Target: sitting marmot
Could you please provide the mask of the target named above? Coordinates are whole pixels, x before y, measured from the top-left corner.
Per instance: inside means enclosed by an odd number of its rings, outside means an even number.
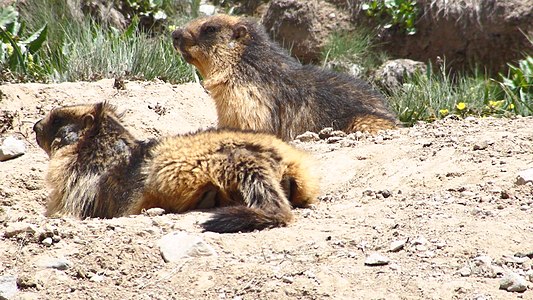
[[[226,130],[212,130],[145,141],[138,141],[122,126],[120,117],[111,105],[104,103],[91,105],[65,106],[53,110],[33,126],[38,144],[50,157],[49,171],[46,179],[51,191],[47,205],[47,216],[67,215],[83,218],[92,217],[109,218],[134,214],[153,207],[160,207],[169,212],[179,213],[195,209],[218,208],[213,217],[202,225],[205,230],[219,232],[231,232],[246,231],[286,225],[292,220],[291,206],[305,207],[314,202],[318,192],[317,179],[308,173],[308,161],[304,153],[268,134]]]
[[[245,129],[272,133],[284,140],[289,140],[306,131],[318,131],[326,127],[331,127],[348,132],[363,131],[374,133],[379,130],[395,128],[397,122],[385,103],[385,99],[368,84],[362,80],[312,65],[302,65],[268,38],[262,25],[250,19],[225,15],[217,15],[210,17],[195,19],[183,28],[173,32],[173,45],[182,55],[185,60],[197,68],[204,80],[204,86],[214,99],[219,119],[219,127]]]

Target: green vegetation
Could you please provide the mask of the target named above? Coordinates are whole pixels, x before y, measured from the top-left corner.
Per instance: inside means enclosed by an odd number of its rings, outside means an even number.
[[[408,34],[411,35],[416,33],[415,23],[418,16],[419,11],[416,0],[374,0],[363,4],[362,9],[367,12],[365,13],[370,17],[378,19],[383,24],[383,28],[390,28],[394,26],[397,26]]]
[[[26,38],[21,37],[22,31],[17,31],[14,40],[20,50],[15,47],[13,52],[9,46],[1,46],[9,56],[0,62],[3,69],[10,71],[1,73],[0,80],[23,81],[64,81],[93,80],[108,77],[122,77],[126,79],[144,79],[149,80],[157,78],[176,83],[191,81],[193,77],[192,68],[184,62],[171,46],[170,27],[159,34],[155,32],[142,32],[138,27],[140,17],[157,15],[161,18],[166,17],[165,8],[172,14],[182,12],[181,16],[174,18],[180,22],[186,22],[184,10],[190,10],[197,1],[189,1],[185,3],[167,0],[161,1],[127,1],[136,11],[128,28],[122,32],[104,22],[97,22],[89,16],[76,15],[65,0],[35,0],[29,5],[20,5],[20,17],[13,7],[0,8],[0,18],[12,20],[14,15],[24,21],[16,21],[28,26],[18,26],[34,33]],[[11,27],[7,21],[0,23],[3,44],[5,34],[11,32]]]
[[[509,65],[509,71],[507,76],[500,74],[501,80],[498,82],[505,93],[506,96],[504,105],[511,108],[516,114],[527,116],[533,115],[533,56],[527,56],[526,58],[518,62],[518,66]]]
[[[361,67],[366,71],[374,69],[384,62],[387,59],[385,53],[377,50],[376,34],[370,30],[363,28],[359,28],[358,30],[351,32],[335,32],[330,37],[322,52],[323,62],[324,65],[334,64],[337,67],[333,68],[339,71],[346,71],[347,67],[345,66],[355,64]]]

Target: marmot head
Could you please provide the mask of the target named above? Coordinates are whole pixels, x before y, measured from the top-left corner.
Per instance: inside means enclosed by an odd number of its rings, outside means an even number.
[[[104,114],[108,112],[115,115],[115,108],[107,103],[100,103],[92,105],[80,105],[59,107],[54,109],[34,125],[33,129],[36,135],[36,139],[39,146],[50,156],[54,154],[59,149],[65,146],[77,143],[80,138],[90,133],[94,134]]]
[[[240,60],[240,56],[244,50],[248,41],[254,38],[254,30],[255,22],[245,18],[219,14],[214,16],[195,19],[182,28],[175,30],[172,34],[174,48],[180,52],[185,60],[196,67],[204,78],[215,72],[231,66]]]

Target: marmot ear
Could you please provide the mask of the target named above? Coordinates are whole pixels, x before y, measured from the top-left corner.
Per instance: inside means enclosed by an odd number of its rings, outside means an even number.
[[[87,128],[92,126],[94,122],[94,116],[92,114],[88,114],[84,116],[83,119],[84,128]]]
[[[238,40],[239,39],[243,37],[248,33],[248,29],[245,25],[241,24],[238,24],[233,27],[233,34],[232,39]]]

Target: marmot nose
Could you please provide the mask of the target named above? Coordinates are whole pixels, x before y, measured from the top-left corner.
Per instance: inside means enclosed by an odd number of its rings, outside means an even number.
[[[173,44],[174,48],[177,49],[179,48],[179,44],[183,37],[183,30],[181,29],[176,29],[176,30],[172,32]]]
[[[35,123],[33,127],[33,131],[36,133],[38,133],[42,131],[43,125],[41,124],[42,122],[42,120],[39,120],[39,121]]]

